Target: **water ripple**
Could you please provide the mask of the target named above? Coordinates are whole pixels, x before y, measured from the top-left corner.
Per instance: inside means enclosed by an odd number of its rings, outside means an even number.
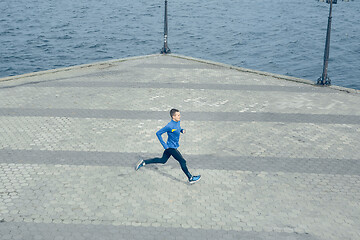
[[[271,1],[255,0],[224,0],[220,1],[208,0],[169,1],[169,48],[176,53],[226,63],[238,66],[309,79],[315,81],[321,74],[329,4],[316,1],[275,0]],[[8,76],[49,69],[139,55],[158,53],[163,41],[163,0],[153,1],[140,0],[136,1],[124,1],[106,0],[102,1],[86,0],[71,1],[67,0],[58,1],[38,0],[18,0],[16,1],[0,1],[0,45],[0,77]],[[360,1],[340,2],[334,6],[333,14],[329,72],[333,84],[360,89],[360,42],[360,18],[355,17],[360,15]]]

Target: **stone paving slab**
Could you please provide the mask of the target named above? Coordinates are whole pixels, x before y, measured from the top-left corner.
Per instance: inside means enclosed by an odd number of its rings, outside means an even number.
[[[2,239],[190,239],[360,239],[360,125],[360,96],[356,92],[316,87],[304,80],[238,68],[216,63],[174,55],[153,55],[72,67],[0,79],[0,230]],[[134,166],[139,157],[148,158],[160,156],[163,150],[154,133],[169,121],[168,111],[174,106],[182,111],[182,127],[188,131],[181,137],[180,148],[192,173],[202,175],[201,181],[194,185],[189,185],[177,162],[171,158],[166,165],[146,166],[135,173]]]

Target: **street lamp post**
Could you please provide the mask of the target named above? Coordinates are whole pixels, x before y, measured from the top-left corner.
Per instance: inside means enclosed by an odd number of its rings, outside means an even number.
[[[320,85],[331,85],[331,81],[327,74],[328,66],[329,55],[330,45],[330,35],[331,31],[332,11],[332,5],[337,3],[337,0],[326,0],[327,3],[330,3],[329,15],[328,19],[328,23],[327,30],[325,47],[324,56],[323,71],[322,76],[318,79],[317,84]]]
[[[164,25],[164,45],[162,49],[161,50],[161,54],[166,54],[171,53],[171,50],[169,48],[167,42],[168,44],[168,26],[167,9],[167,0],[165,0],[165,8]]]

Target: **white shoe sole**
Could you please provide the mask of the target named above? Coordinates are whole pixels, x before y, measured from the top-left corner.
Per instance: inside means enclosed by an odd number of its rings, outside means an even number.
[[[143,163],[143,160],[139,160],[139,161],[136,166],[135,169],[136,171],[139,170],[139,166]]]
[[[197,182],[201,179],[201,175],[200,178],[198,180],[194,181],[189,181],[189,184],[193,184]]]

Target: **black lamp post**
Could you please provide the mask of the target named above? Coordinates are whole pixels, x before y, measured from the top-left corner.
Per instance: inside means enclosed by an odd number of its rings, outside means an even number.
[[[324,56],[323,72],[321,77],[317,80],[317,84],[320,85],[331,85],[331,81],[328,76],[327,74],[328,66],[329,55],[330,45],[330,35],[331,31],[332,11],[332,5],[337,3],[337,0],[326,0],[327,3],[330,3],[329,15],[328,19],[328,23],[327,30],[325,47]]]
[[[166,54],[171,53],[171,51],[168,47],[167,43],[168,37],[168,26],[167,9],[167,0],[165,0],[165,8],[164,25],[164,46],[161,50],[161,54]]]

